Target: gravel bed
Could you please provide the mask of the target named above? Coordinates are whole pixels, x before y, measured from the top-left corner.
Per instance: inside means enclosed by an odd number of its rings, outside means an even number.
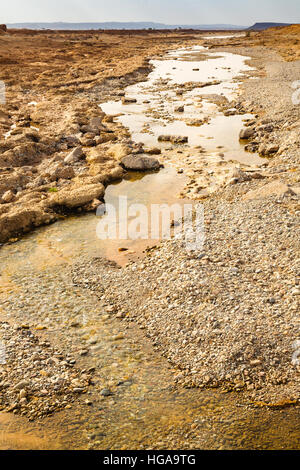
[[[256,201],[228,203],[212,200],[205,204],[206,240],[202,253],[189,254],[178,240],[163,243],[158,249],[150,251],[143,263],[131,264],[123,269],[103,269],[101,260],[97,259],[77,266],[73,273],[75,283],[91,288],[110,304],[116,313],[130,321],[134,320],[144,329],[155,345],[178,369],[177,382],[205,387],[224,386],[228,389],[247,390],[256,401],[278,402],[285,399],[292,400],[299,398],[299,363],[296,359],[299,346],[299,260],[296,256],[299,248],[299,202],[297,197],[288,194],[280,198],[272,197]]]
[[[11,326],[7,323],[0,322],[1,356],[0,383],[0,409],[27,417],[32,420],[51,414],[56,411],[70,407],[70,403],[74,402],[75,397],[87,390],[91,380],[91,375],[85,371],[81,371],[74,366],[76,361],[51,346],[49,342],[40,338],[31,331],[27,325],[17,326]]]

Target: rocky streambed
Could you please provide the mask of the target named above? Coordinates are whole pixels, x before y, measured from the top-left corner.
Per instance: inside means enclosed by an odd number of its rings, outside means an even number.
[[[67,141],[54,171],[73,171],[72,176],[58,176],[39,191],[46,214],[58,218],[70,212],[73,216],[1,248],[1,289],[0,294],[1,336],[5,355],[1,371],[1,405],[3,411],[11,412],[15,419],[2,415],[3,448],[42,448],[47,444],[53,448],[76,448],[115,449],[144,448],[263,449],[299,447],[299,366],[298,361],[299,313],[299,266],[295,254],[299,246],[299,182],[292,162],[296,161],[297,147],[289,147],[290,130],[282,131],[279,123],[270,115],[260,115],[256,104],[247,102],[247,88],[240,97],[235,93],[246,72],[250,91],[256,71],[245,63],[245,57],[216,52],[208,59],[201,48],[171,52],[163,61],[156,62],[150,80],[119,93],[121,100],[101,106],[106,113],[96,117],[96,107],[81,126],[81,135],[69,145]],[[183,196],[204,203],[206,231],[206,241],[200,253],[188,253],[180,241],[175,239],[150,248],[147,241],[104,242],[97,239],[95,227],[99,219],[94,214],[75,216],[73,211],[94,210],[102,201],[113,203],[120,194],[127,194],[131,201],[173,203]],[[132,160],[135,165],[158,161],[166,167],[161,172],[139,176],[135,172],[120,184],[108,186],[132,168]],[[103,179],[104,164],[111,175]],[[273,156],[272,161],[262,159],[263,154]],[[13,199],[3,206],[14,208]],[[25,434],[16,433],[21,426]]]

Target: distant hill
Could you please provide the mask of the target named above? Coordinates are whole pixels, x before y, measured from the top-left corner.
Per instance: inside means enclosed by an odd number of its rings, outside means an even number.
[[[280,27],[289,26],[292,24],[288,23],[277,23],[267,22],[265,23],[256,23],[251,27],[247,29],[250,30],[261,31],[263,30],[274,27]]]
[[[160,23],[148,22],[129,22],[125,23],[121,22],[88,23],[69,23],[65,22],[47,23],[39,22],[41,23],[19,23],[7,24],[8,28],[15,29],[30,29],[39,30],[43,29],[58,30],[97,30],[101,29],[105,30],[122,29],[134,30],[147,29],[179,29],[177,28],[185,29],[208,30],[238,30],[245,29],[245,26],[223,24],[201,25],[169,25]]]

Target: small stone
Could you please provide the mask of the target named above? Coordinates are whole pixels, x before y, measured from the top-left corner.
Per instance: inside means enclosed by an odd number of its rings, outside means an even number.
[[[110,391],[112,390],[107,389],[103,389],[100,393],[101,396],[106,397],[112,396],[114,394]]]

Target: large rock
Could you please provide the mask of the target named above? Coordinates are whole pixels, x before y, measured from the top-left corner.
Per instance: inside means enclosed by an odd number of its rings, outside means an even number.
[[[102,184],[93,184],[75,188],[66,188],[52,195],[50,199],[50,206],[60,206],[65,207],[71,209],[83,206],[91,202],[95,199],[102,199],[104,195],[105,189]]]
[[[0,32],[7,32],[7,26],[4,24],[0,24]]]
[[[241,130],[239,136],[240,140],[247,140],[251,138],[255,135],[255,130],[252,128],[246,128]]]
[[[73,163],[75,163],[79,161],[84,157],[84,153],[82,149],[82,147],[76,147],[73,151],[69,153],[67,157],[64,160],[64,162],[68,164]]]
[[[138,171],[147,171],[158,170],[161,166],[158,160],[157,159],[141,155],[137,154],[139,155],[129,155],[125,157],[121,160],[121,162],[125,169],[129,170]]]
[[[45,212],[41,207],[28,208],[28,207],[21,208],[17,207],[7,214],[3,214],[0,218],[0,243],[5,242],[11,237],[19,233],[23,233],[27,232],[33,228],[41,225],[46,224],[53,220],[54,216]]]

